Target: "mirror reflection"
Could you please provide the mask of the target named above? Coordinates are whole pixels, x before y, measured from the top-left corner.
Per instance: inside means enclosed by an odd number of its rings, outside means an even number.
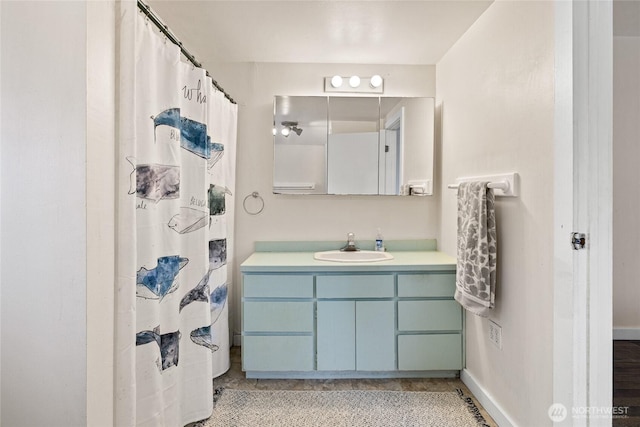
[[[283,194],[387,195],[431,195],[433,165],[434,113],[434,98],[393,97],[303,96],[276,96],[274,104],[274,193]]]

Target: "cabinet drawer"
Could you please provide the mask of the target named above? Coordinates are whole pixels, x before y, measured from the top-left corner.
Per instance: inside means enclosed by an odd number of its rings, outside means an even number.
[[[402,335],[398,336],[398,366],[399,370],[460,370],[462,367],[462,340],[460,334],[439,334],[437,335]]]
[[[309,275],[253,275],[245,274],[243,277],[243,297],[266,297],[301,298],[313,298],[313,276]]]
[[[401,331],[433,331],[437,330],[456,331],[462,329],[462,314],[460,305],[455,300],[429,300],[425,301],[398,301],[398,329]]]
[[[338,275],[336,276],[317,276],[316,281],[316,292],[318,298],[385,298],[394,296],[394,279],[393,275]]]
[[[455,272],[451,273],[417,274],[408,275],[404,274],[398,275],[398,297],[453,297],[455,290]]]
[[[253,332],[313,332],[314,322],[314,309],[313,302],[258,302],[250,301],[243,303],[244,321],[243,330]]]
[[[312,371],[314,368],[314,348],[312,336],[243,336],[242,345],[243,371]]]

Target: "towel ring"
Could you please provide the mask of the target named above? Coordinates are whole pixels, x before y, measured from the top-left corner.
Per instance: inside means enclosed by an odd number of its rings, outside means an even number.
[[[259,194],[257,191],[255,191],[245,197],[243,201],[243,207],[245,211],[246,212],[250,215],[256,215],[260,214],[263,210],[265,205],[264,200]],[[260,208],[256,211],[252,212],[247,209],[246,203],[249,198],[250,197],[251,197],[255,199],[259,199],[259,200],[261,204]]]

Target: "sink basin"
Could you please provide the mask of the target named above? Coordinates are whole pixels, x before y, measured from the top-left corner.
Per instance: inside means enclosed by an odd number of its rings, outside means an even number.
[[[331,251],[317,252],[314,255],[315,260],[339,262],[373,262],[384,261],[393,259],[392,255],[386,252],[371,251],[363,250],[351,252],[336,250]]]

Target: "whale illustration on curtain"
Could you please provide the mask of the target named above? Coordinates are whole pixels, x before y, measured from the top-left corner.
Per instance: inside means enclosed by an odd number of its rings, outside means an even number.
[[[170,108],[152,117],[154,124],[154,128],[164,125],[174,128],[180,133],[180,144],[182,148],[187,150],[192,153],[208,160],[208,168],[213,167],[224,154],[224,144],[211,142],[211,138],[207,133],[207,128],[206,124],[181,116],[179,108]]]
[[[127,16],[123,21],[123,34],[129,34],[130,39],[123,39],[121,53],[123,82],[121,90],[120,143],[119,241],[118,330],[116,341],[123,359],[135,364],[133,370],[120,366],[119,400],[131,399],[116,409],[118,425],[148,425],[169,426],[186,425],[209,417],[212,410],[212,378],[226,372],[230,365],[229,354],[228,297],[232,279],[227,264],[232,259],[233,196],[237,108],[214,89],[206,71],[182,62],[179,47],[165,41],[141,16]]]
[[[138,295],[144,298],[161,299],[178,288],[175,279],[179,272],[190,260],[174,255],[172,256],[166,256],[158,258],[156,267],[149,270],[142,266],[137,273],[136,280],[138,287]]]

